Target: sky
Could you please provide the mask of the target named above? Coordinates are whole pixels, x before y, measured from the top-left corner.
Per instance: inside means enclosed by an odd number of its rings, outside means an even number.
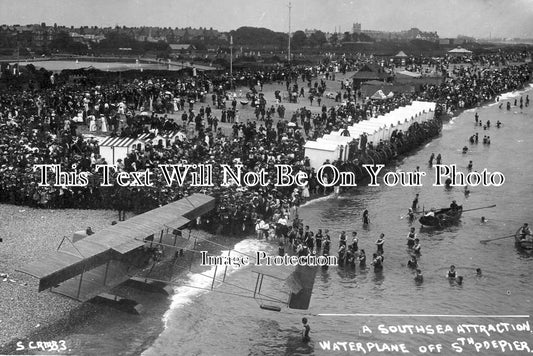
[[[481,38],[509,37],[533,38],[533,0],[291,0],[291,30],[318,29],[326,32],[351,31],[353,22],[360,22],[363,29],[393,31],[400,31],[416,27],[423,31],[437,31],[440,37],[453,37],[465,35]],[[204,27],[227,31],[243,26],[264,27],[277,31],[287,32],[289,28],[289,0],[13,0],[0,0],[0,24],[26,24],[41,23],[71,26],[123,26]]]

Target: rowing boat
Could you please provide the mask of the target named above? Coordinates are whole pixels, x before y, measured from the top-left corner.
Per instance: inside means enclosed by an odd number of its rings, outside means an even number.
[[[450,208],[443,208],[436,211],[435,212],[431,212],[420,217],[419,222],[425,226],[441,228],[447,226],[453,225],[459,221],[463,210],[462,205],[456,208],[455,210]]]
[[[522,228],[519,228],[515,234],[515,244],[519,247],[523,249],[527,249],[529,250],[533,249],[533,236],[529,235],[527,235],[523,240],[521,232]]]

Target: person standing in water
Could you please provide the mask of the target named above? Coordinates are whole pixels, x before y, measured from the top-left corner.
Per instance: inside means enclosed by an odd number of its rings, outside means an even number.
[[[415,197],[415,198],[412,203],[412,207],[411,207],[413,211],[417,211],[418,209],[418,200],[419,194],[417,193]]]
[[[369,223],[369,218],[368,213],[369,213],[367,209],[365,209],[363,213],[362,219],[363,221],[363,225],[368,225]]]
[[[411,208],[410,207],[407,214],[409,221],[410,222],[412,222],[413,221],[415,216],[414,213],[413,209]]]
[[[361,268],[365,268],[366,266],[366,254],[364,249],[361,249],[361,250],[358,257],[359,265]]]
[[[303,317],[305,318],[302,318],[303,329],[302,330],[302,341],[305,342],[309,342],[310,340],[310,335],[309,337],[310,331],[310,326],[309,326],[307,318]]]
[[[433,161],[435,157],[435,155],[433,152],[430,157],[429,162],[428,161],[430,168],[433,164]]]
[[[451,279],[455,279],[457,277],[457,273],[455,269],[455,265],[451,265],[449,270],[448,271],[446,275],[447,278]]]
[[[421,247],[420,242],[418,238],[415,238],[414,246],[413,247],[413,251],[416,255],[420,255],[421,253]]]
[[[373,255],[373,260],[372,264],[374,268],[375,271],[381,271],[383,268],[383,257],[381,254],[375,253]]]
[[[423,277],[422,273],[420,269],[416,269],[416,273],[414,278],[415,282],[420,283],[424,282],[423,281]]]
[[[379,238],[376,240],[377,252],[379,254],[383,254],[384,252],[384,240],[385,234],[383,233],[381,233]]]
[[[414,247],[415,243],[416,235],[415,231],[415,227],[411,227],[410,231],[407,237],[407,244],[408,248],[412,249]]]

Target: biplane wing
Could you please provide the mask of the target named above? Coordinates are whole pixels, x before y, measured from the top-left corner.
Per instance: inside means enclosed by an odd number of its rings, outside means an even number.
[[[304,266],[298,265],[293,271],[287,271],[281,268],[276,268],[274,271],[273,267],[265,266],[259,266],[251,270],[258,275],[257,276],[254,292],[254,298],[261,295],[264,278],[265,276],[279,280],[284,282],[289,291],[289,297],[287,302],[287,306],[292,309],[300,309],[305,310],[309,308],[309,306],[315,279],[318,267],[314,266]]]
[[[137,263],[143,254],[143,249],[149,241],[158,240],[162,241],[166,231],[182,228],[192,220],[213,209],[215,201],[213,197],[201,194],[194,194],[177,201],[136,216],[72,243],[69,250],[59,248],[38,261],[19,268],[19,271],[39,279],[39,292],[48,289],[80,301],[86,301],[123,283],[142,269],[141,264]],[[178,247],[177,234],[174,234],[174,244]]]

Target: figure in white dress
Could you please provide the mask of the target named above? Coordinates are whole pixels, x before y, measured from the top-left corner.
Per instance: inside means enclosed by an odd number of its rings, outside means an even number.
[[[89,131],[94,132],[95,132],[97,128],[96,123],[96,119],[94,115],[90,115],[89,117],[90,121],[89,127]]]
[[[101,131],[104,132],[108,132],[107,122],[107,118],[103,115],[101,117]]]

